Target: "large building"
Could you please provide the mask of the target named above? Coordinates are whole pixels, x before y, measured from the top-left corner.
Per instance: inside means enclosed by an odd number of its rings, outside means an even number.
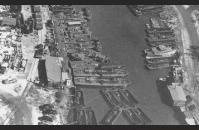
[[[45,56],[45,59],[39,61],[38,69],[39,75],[39,77],[40,83],[46,85],[44,86],[49,86],[58,87],[60,85],[61,81],[61,64],[59,63],[60,61],[59,57]]]
[[[12,26],[16,26],[16,18],[4,17],[0,17],[0,25],[4,26],[5,25]]]

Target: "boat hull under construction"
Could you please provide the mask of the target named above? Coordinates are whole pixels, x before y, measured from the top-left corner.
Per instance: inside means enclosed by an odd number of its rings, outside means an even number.
[[[160,52],[162,51],[157,52],[157,53],[151,50],[147,49],[145,51],[144,49],[145,56],[146,54],[146,59],[161,58],[169,58],[175,55],[177,51],[175,49],[167,52],[162,52],[164,51]]]
[[[75,85],[80,86],[85,86],[89,87],[87,86],[98,87],[126,87],[131,84],[127,79],[123,78],[107,78],[91,77],[75,77],[74,79]]]
[[[133,107],[137,105],[138,103],[138,102],[131,93],[127,90],[102,90],[100,91],[102,95],[107,102],[107,103],[113,107]]]
[[[108,112],[105,117],[104,117],[100,123],[100,124],[105,125],[113,125],[114,123],[120,115],[122,111],[120,108],[114,108],[109,111]]]
[[[156,33],[160,34],[164,33],[162,34],[168,33],[170,33],[168,34],[175,32],[173,30],[169,29],[160,30],[156,29],[146,29],[146,33],[149,34],[158,34]]]
[[[174,31],[172,30],[159,31],[150,29],[148,29],[146,30],[147,36],[152,35],[173,35],[174,33]]]
[[[172,64],[168,63],[162,63],[160,64],[146,64],[146,67],[151,70],[158,69],[160,69],[172,67]]]
[[[173,60],[173,58],[153,58],[151,59],[146,59],[146,62],[149,64],[154,64],[167,63],[171,63]]]
[[[84,68],[94,68],[99,66],[99,63],[95,61],[91,60],[87,60],[85,61],[70,61],[70,64],[73,69],[78,68],[76,69],[81,68],[83,69]]]
[[[91,108],[84,108],[86,109],[81,109],[77,111],[77,118],[78,122],[77,125],[97,125],[97,123],[94,112]]]
[[[146,38],[146,41],[150,43],[150,42],[154,43],[152,42],[177,42],[177,39],[175,38],[168,38],[170,39],[164,38],[160,39],[152,38]]]
[[[149,46],[154,47],[159,47],[157,46],[161,45],[172,47],[175,47],[173,48],[177,47],[178,42],[152,42],[147,44],[149,44]]]
[[[175,37],[175,34],[173,33],[168,34],[170,33],[167,34],[161,34],[155,33],[157,34],[147,34],[148,37],[154,39],[154,38],[165,39],[171,39]]]
[[[140,108],[128,108],[122,111],[125,118],[126,117],[132,125],[145,125],[151,123],[151,121],[146,115]]]
[[[124,70],[120,69],[116,69],[109,71],[105,69],[106,70],[100,69],[74,69],[73,72],[74,76],[83,77],[89,76],[92,77],[124,77],[128,76],[127,72]]]

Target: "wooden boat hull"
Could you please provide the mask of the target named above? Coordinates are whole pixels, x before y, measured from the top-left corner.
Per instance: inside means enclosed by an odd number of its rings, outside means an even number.
[[[177,47],[178,42],[152,42],[147,44],[149,44],[149,46],[154,47],[158,47],[160,45],[164,45],[170,47]]]
[[[128,76],[127,72],[121,69],[110,70],[106,69],[102,70],[104,69],[98,69],[94,68],[96,69],[88,69],[88,73],[85,69],[73,69],[73,72],[74,76],[81,77],[124,77]]]
[[[123,110],[123,115],[129,120],[131,124],[136,125],[143,125],[151,123],[151,119],[146,116],[146,114],[139,108],[128,108],[130,109]]]
[[[124,102],[128,102],[126,103],[130,106],[134,106],[138,104],[138,102],[135,97],[131,94],[129,90],[119,90],[119,92],[124,98]]]
[[[112,87],[110,88],[115,87],[126,87],[130,85],[130,83],[114,83],[116,84],[110,83],[102,83],[104,84],[98,83],[90,83],[76,82],[75,80],[75,85],[80,86],[88,86],[99,87],[103,87],[101,88],[106,87]]]
[[[177,42],[177,39],[176,38],[166,39],[156,39],[146,38],[146,41],[150,43],[159,42]]]
[[[101,124],[106,125],[113,125],[114,123],[117,119],[121,113],[122,111],[118,108],[114,108],[109,111],[108,112],[103,119],[102,118]]]
[[[173,66],[168,63],[163,63],[165,64],[156,65],[152,64],[154,65],[150,64],[147,64],[146,67],[151,70],[158,69],[160,69],[172,67]]]
[[[162,59],[146,59],[146,62],[149,64],[158,64],[165,63],[169,63],[173,61],[173,58],[162,58],[164,59],[160,58]]]

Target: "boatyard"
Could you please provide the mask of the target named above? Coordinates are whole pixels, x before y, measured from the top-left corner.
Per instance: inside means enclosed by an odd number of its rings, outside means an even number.
[[[0,102],[1,108],[0,121],[2,125],[198,125],[199,106],[198,93],[198,64],[199,54],[197,42],[199,42],[198,23],[198,11],[196,6],[164,5],[2,5],[0,8],[0,62]]]

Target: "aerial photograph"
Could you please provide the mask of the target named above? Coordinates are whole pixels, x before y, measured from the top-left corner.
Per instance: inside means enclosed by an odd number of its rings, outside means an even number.
[[[199,5],[0,5],[0,125],[199,125]]]

